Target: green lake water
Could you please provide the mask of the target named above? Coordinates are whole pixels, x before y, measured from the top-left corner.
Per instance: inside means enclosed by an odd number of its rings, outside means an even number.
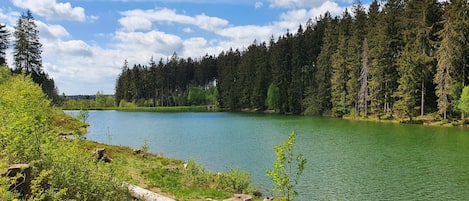
[[[291,131],[295,131],[297,135],[296,151],[304,154],[308,161],[305,171],[298,186],[300,194],[298,200],[366,200],[469,200],[469,130],[460,128],[444,128],[397,124],[360,122],[329,118],[231,113],[163,113],[100,111],[90,111],[88,120],[91,124],[87,138],[95,141],[138,148],[147,140],[152,153],[164,153],[165,156],[184,160],[193,159],[212,171],[222,171],[232,167],[237,167],[252,174],[253,181],[267,188],[271,185],[269,179],[265,174],[266,170],[270,169],[275,158],[273,146],[285,140]]]

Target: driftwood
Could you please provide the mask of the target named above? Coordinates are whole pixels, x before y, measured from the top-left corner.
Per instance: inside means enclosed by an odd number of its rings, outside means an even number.
[[[154,192],[148,190],[135,185],[130,184],[126,184],[133,197],[144,201],[175,201],[175,200],[158,194]]]
[[[253,200],[251,195],[241,194],[233,194],[235,195],[231,198],[224,200],[222,201],[251,201]]]

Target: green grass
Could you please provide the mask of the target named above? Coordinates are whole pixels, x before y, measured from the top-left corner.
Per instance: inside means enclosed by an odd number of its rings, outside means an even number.
[[[98,148],[106,148],[105,155],[109,156],[112,160],[111,164],[117,169],[127,172],[128,178],[125,178],[128,182],[159,193],[181,200],[186,200],[190,201],[199,200],[205,200],[208,198],[219,200],[227,199],[233,195],[233,193],[224,191],[217,188],[217,174],[209,172],[204,172],[197,176],[206,178],[206,182],[200,183],[195,182],[188,184],[184,178],[185,170],[183,168],[184,161],[174,159],[166,158],[160,155],[156,155],[148,153],[143,157],[139,154],[135,154],[132,148],[124,146],[116,146],[90,141],[84,141],[83,148],[87,150],[91,153]]]
[[[163,192],[170,192],[180,200],[201,199],[211,198],[214,199],[224,199],[230,197],[231,195],[230,193],[224,192],[206,187],[196,186],[185,186],[181,181],[183,176],[180,172],[176,171],[170,171],[160,168],[154,168],[148,172],[144,172],[145,177],[146,175],[146,180],[150,181],[149,186],[154,187],[160,188]]]

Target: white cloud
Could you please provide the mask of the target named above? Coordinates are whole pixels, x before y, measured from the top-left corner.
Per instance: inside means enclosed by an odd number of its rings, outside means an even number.
[[[18,7],[31,10],[34,13],[44,17],[49,20],[70,20],[84,22],[86,19],[84,8],[80,7],[73,7],[69,2],[63,3],[59,3],[55,0],[12,0],[13,4]]]
[[[182,30],[186,33],[192,33],[193,31],[191,28],[187,27]]]
[[[119,19],[119,22],[124,29],[128,31],[143,30],[150,30],[152,27],[152,22],[148,19],[144,17],[140,16],[128,16],[130,17],[126,17]]]
[[[118,20],[125,30],[135,30],[135,26],[128,22],[137,21],[142,22],[145,20],[147,20],[145,28],[148,28],[148,22],[172,23],[187,24],[196,26],[204,30],[213,31],[219,29],[228,25],[228,21],[217,17],[212,17],[208,16],[203,13],[195,16],[191,16],[179,14],[178,15],[175,10],[165,8],[161,9],[154,9],[144,10],[138,9],[127,11],[121,13],[124,17]],[[130,19],[134,18],[134,20]]]
[[[161,32],[157,31],[143,32],[125,32],[117,31],[114,38],[118,42],[117,49],[128,50],[139,52],[143,52],[148,51],[156,53],[161,53],[164,55],[169,55],[176,51],[181,49],[182,40],[179,36],[168,34]]]
[[[9,10],[5,10],[1,8],[0,9],[0,19],[1,23],[6,23],[8,25],[12,25],[16,24],[16,23],[18,19],[21,15],[21,13],[19,12]]]
[[[326,2],[328,2],[324,0],[268,0],[271,2],[270,6],[273,7],[293,8],[302,8],[306,7],[310,8],[318,6]]]
[[[40,38],[46,40],[58,40],[62,38],[65,38],[70,36],[69,32],[62,26],[60,25],[48,25],[44,23],[41,21],[36,20],[35,22],[40,35]]]
[[[263,3],[261,2],[256,2],[255,5],[256,10],[257,8],[261,8],[263,5]]]

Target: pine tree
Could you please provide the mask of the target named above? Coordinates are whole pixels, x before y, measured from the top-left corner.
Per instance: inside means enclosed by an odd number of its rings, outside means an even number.
[[[465,43],[468,39],[464,27],[468,26],[465,23],[468,17],[467,11],[468,5],[467,1],[461,0],[455,0],[445,6],[444,21],[443,29],[438,33],[441,38],[440,46],[436,54],[438,61],[436,73],[434,79],[436,86],[436,94],[438,98],[438,112],[443,115],[443,118],[446,119],[448,110],[451,110],[452,100],[458,100],[461,89],[464,87],[465,74],[464,67],[464,53]]]
[[[350,34],[350,38],[348,41],[347,56],[346,54],[347,64],[348,77],[347,86],[347,106],[350,112],[359,112],[358,103],[359,102],[358,98],[360,89],[359,80],[362,63],[362,59],[363,41],[366,35],[367,30],[366,27],[367,16],[365,11],[360,1],[354,2],[353,11],[354,15],[353,22],[351,26]]]
[[[371,112],[375,113],[379,119],[384,112],[392,116],[392,110],[394,103],[394,94],[397,89],[397,81],[398,77],[397,68],[397,59],[402,48],[401,29],[399,25],[399,20],[403,6],[400,0],[388,0],[384,6],[384,7],[380,13],[380,5],[375,1],[370,5],[368,26],[370,30],[368,31],[369,51],[370,62],[369,73],[370,103]]]
[[[0,66],[1,66],[7,63],[6,58],[6,50],[8,49],[9,45],[9,40],[10,34],[5,24],[1,24],[0,22]]]
[[[29,10],[19,18],[14,32],[15,38],[14,56],[15,72],[18,73],[23,73],[27,76],[30,75],[33,81],[41,86],[43,90],[52,101],[53,103],[58,104],[59,100],[58,91],[53,80],[54,79],[49,78],[48,74],[44,72],[42,64],[42,60],[41,56],[42,50],[42,45],[39,40],[39,33],[37,29],[37,26],[31,12]]]
[[[43,71],[41,54],[42,52],[42,45],[39,40],[39,33],[37,29],[37,26],[31,12],[29,10],[21,16],[17,23],[14,34],[16,39],[15,41],[14,56],[14,61],[16,68],[16,72],[23,72],[27,75],[32,74],[32,77],[38,77]]]
[[[325,31],[325,35],[321,50],[317,60],[317,71],[315,77],[315,81],[317,84],[317,93],[313,100],[311,105],[309,109],[312,114],[325,115],[330,115],[331,110],[332,106],[331,101],[331,88],[332,60],[331,56],[337,48],[337,42],[338,36],[337,32],[338,26],[338,18],[332,19],[329,13],[326,13],[324,19],[326,26]]]
[[[416,101],[420,99],[420,115],[424,114],[425,87],[433,68],[433,32],[432,28],[438,19],[430,15],[436,11],[435,7],[437,4],[436,0],[427,0],[423,1],[419,0],[413,0],[408,2],[405,8],[405,17],[402,22],[404,29],[403,33],[404,37],[405,47],[401,53],[399,60],[399,66],[398,70],[400,74],[398,92],[394,93],[399,99],[400,111],[402,111],[411,118],[413,114],[414,107],[410,101],[413,100],[416,106]]]
[[[365,118],[368,114],[368,78],[369,60],[368,55],[369,49],[367,39],[365,38],[363,42],[362,61],[359,80],[360,84],[360,89],[358,95],[358,111],[360,114],[362,111]]]
[[[347,83],[349,80],[349,72],[347,59],[349,42],[350,36],[350,31],[352,22],[352,18],[346,9],[342,19],[339,24],[340,29],[339,30],[338,43],[337,48],[332,56],[331,67],[332,65],[331,89],[332,115],[340,117],[348,113],[347,102],[348,104],[347,97],[348,99]]]
[[[289,104],[290,110],[293,114],[300,114],[302,111],[302,104],[304,88],[304,75],[306,63],[306,51],[304,43],[304,32],[301,24],[292,40],[292,44],[291,77],[290,86],[288,89]]]

